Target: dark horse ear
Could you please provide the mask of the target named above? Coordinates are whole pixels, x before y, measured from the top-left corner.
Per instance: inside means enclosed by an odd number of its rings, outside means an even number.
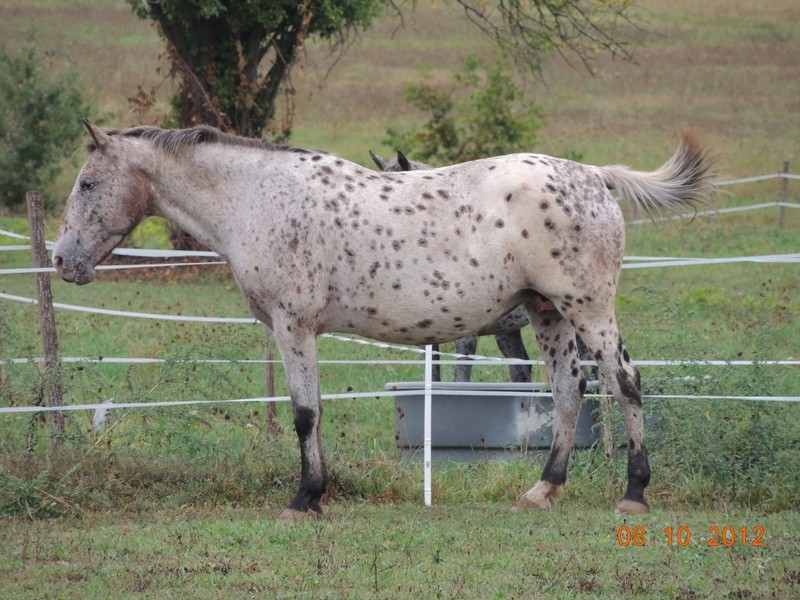
[[[384,170],[387,164],[387,161],[386,161],[380,157],[375,154],[374,154],[370,149],[369,154],[372,159],[378,167],[379,169]]]
[[[397,157],[398,163],[402,170],[403,171],[409,171],[414,170],[411,165],[410,162],[402,152],[399,149],[397,152]]]
[[[96,149],[103,151],[107,146],[109,142],[109,139],[107,134],[87,119],[82,119],[81,122],[87,130],[93,142]]]

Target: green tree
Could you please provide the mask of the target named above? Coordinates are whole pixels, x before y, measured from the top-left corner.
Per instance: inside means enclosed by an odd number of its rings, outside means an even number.
[[[374,18],[384,11],[393,11],[402,21],[403,11],[412,10],[418,0],[127,0],[138,17],[152,20],[165,41],[173,75],[179,79],[180,87],[173,101],[177,124],[182,127],[202,122],[252,137],[270,129],[274,137],[287,138],[291,131],[291,69],[297,60],[308,37],[315,36],[343,50],[353,36],[370,26]],[[630,22],[631,0],[442,0],[445,6],[467,18],[478,30],[506,52],[517,63],[538,71],[545,59],[553,53],[576,58],[591,71],[591,58],[602,51],[631,58],[618,26]],[[288,99],[288,118],[280,125],[275,125],[276,104],[283,89]],[[139,102],[146,102],[150,95],[140,90]]]
[[[253,0],[245,1],[221,0],[127,0],[139,17],[152,20],[165,40],[173,74],[179,79],[180,87],[172,102],[177,124],[182,127],[203,123],[248,136],[259,136],[270,126],[274,137],[287,138],[291,130],[291,118],[278,126],[274,124],[276,104],[283,89],[291,99],[291,89],[286,88],[290,72],[309,35],[342,45],[359,30],[367,27],[385,6],[384,0]]]
[[[509,74],[509,62],[502,59],[491,65],[473,56],[464,60],[462,71],[453,74],[454,83],[448,88],[437,88],[426,82],[430,79],[422,72],[421,83],[409,85],[406,91],[406,101],[429,115],[428,121],[420,128],[404,132],[388,128],[386,144],[404,151],[415,160],[443,165],[519,151],[529,151],[538,139],[538,131],[542,124],[542,111],[534,102],[524,100],[522,91]]]
[[[89,105],[76,86],[74,75],[66,74],[56,79],[49,77],[46,68],[48,57],[38,55],[32,42],[19,51],[12,52],[0,45],[0,200],[4,206],[13,208],[24,202],[26,191],[43,188],[52,182],[61,170],[61,160],[73,152],[76,141],[82,138],[83,132],[79,117],[90,113]]]

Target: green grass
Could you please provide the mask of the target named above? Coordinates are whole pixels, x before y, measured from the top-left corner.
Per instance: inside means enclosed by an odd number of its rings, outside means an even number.
[[[549,514],[513,514],[506,505],[491,504],[423,507],[411,502],[382,505],[351,503],[331,507],[329,518],[295,526],[278,523],[260,511],[235,509],[201,510],[191,507],[149,515],[91,514],[50,522],[19,520],[5,525],[0,540],[13,551],[0,557],[6,597],[51,597],[56,589],[59,597],[167,597],[386,598],[434,597],[503,598],[658,598],[791,597],[797,593],[800,575],[799,516],[738,511],[685,513],[660,511],[631,520],[584,508],[560,508]],[[746,528],[748,545],[710,547],[709,527]],[[620,546],[617,535],[621,527],[643,527],[645,546]],[[687,546],[667,545],[666,527],[688,527],[692,538]],[[763,547],[751,547],[755,527],[764,527]]]

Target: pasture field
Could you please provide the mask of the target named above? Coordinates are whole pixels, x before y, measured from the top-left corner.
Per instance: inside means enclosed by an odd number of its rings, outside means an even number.
[[[292,526],[276,522],[261,511],[237,508],[201,510],[192,507],[144,514],[102,513],[57,520],[16,520],[3,526],[0,539],[8,550],[0,555],[0,568],[6,598],[279,598],[479,598],[483,599],[544,598],[789,598],[796,597],[800,567],[796,532],[800,526],[797,513],[766,514],[746,511],[656,511],[632,522],[604,511],[573,506],[555,509],[551,514],[511,514],[506,504],[472,503],[424,508],[410,503],[371,504],[348,502],[331,506],[328,519]],[[714,526],[765,529],[764,546],[713,544]],[[638,545],[629,544],[625,528],[643,527]],[[677,531],[682,526],[682,545],[668,539],[667,527]]]
[[[300,461],[287,405],[278,405],[278,434],[268,435],[262,405],[256,403],[111,411],[105,432],[90,432],[87,412],[67,412],[67,432],[56,452],[50,449],[47,425],[29,415],[0,415],[0,596],[4,598],[110,597],[593,598],[788,598],[800,596],[800,408],[789,403],[646,399],[646,412],[661,417],[648,439],[654,478],[648,490],[653,513],[636,518],[615,516],[612,509],[625,484],[625,459],[607,461],[598,448],[575,453],[565,501],[548,513],[511,513],[510,508],[540,474],[536,456],[434,467],[433,508],[421,506],[422,465],[399,460],[394,438],[394,404],[388,397],[331,401],[325,405],[324,438],[332,479],[324,519],[292,527],[273,521],[296,489]],[[555,61],[545,69],[544,82],[526,82],[548,115],[539,152],[580,154],[584,162],[655,168],[671,154],[680,129],[690,125],[714,151],[724,176],[733,178],[777,172],[785,159],[799,173],[800,9],[794,1],[642,2],[648,29],[634,65],[599,57],[594,78]],[[800,356],[800,279],[797,264],[735,263],[624,271],[617,304],[619,324],[634,359],[796,361]],[[246,398],[264,395],[264,366],[237,361],[263,358],[265,332],[261,326],[167,322],[57,311],[62,356],[164,358],[165,364],[63,364],[67,403]],[[403,86],[416,78],[416,62],[434,67],[431,77],[444,80],[464,52],[489,53],[439,1],[421,3],[402,31],[387,20],[362,36],[319,87],[330,60],[324,47],[308,46],[309,64],[294,74],[298,89],[295,143],[330,150],[366,165],[368,148],[389,154],[381,144],[386,126],[401,128],[421,121],[403,102]],[[122,1],[6,1],[0,7],[0,37],[17,45],[31,25],[60,54],[53,67],[76,66],[105,123],[122,127],[138,121],[126,101],[139,85],[158,85],[162,107],[170,86],[154,70],[162,46],[149,26],[136,20]],[[100,273],[95,283],[81,288],[52,279],[56,302],[129,311],[206,316],[247,316],[245,305],[224,266],[209,269],[128,275]],[[720,257],[796,253],[800,244],[800,210],[788,208],[784,227],[777,227],[777,208],[670,223],[628,225],[628,256]],[[797,366],[641,367],[646,394],[800,396],[798,367]],[[380,391],[388,381],[420,380],[423,368],[416,365],[327,365],[322,366],[322,389],[325,394]],[[0,300],[4,357],[40,356],[36,310],[30,305]],[[40,381],[35,365],[6,365],[0,407],[36,402]],[[775,180],[726,188],[715,204],[725,208],[776,200],[781,186]],[[410,353],[321,339],[321,359],[410,359]],[[33,298],[34,282],[28,275],[0,275],[0,292]],[[714,527],[746,528],[747,544],[709,546]],[[619,544],[620,527],[645,528],[645,545]],[[0,268],[30,266],[26,252],[0,252]],[[71,165],[48,194],[64,198],[76,174]],[[19,215],[3,215],[0,228],[25,233],[27,227]],[[693,535],[688,545],[667,544],[667,526]],[[488,381],[506,377],[502,368],[481,367],[473,378]],[[492,339],[482,339],[478,353],[498,355]],[[228,363],[199,366],[186,359],[230,359]],[[287,393],[280,368],[276,368],[276,395]],[[800,184],[790,182],[789,200],[800,202]],[[764,527],[763,546],[752,545],[757,527]],[[58,223],[54,214],[46,226],[52,240]],[[0,235],[0,245],[20,243]]]

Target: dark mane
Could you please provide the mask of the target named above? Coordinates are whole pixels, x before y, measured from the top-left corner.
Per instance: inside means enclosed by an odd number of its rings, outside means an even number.
[[[104,131],[110,136],[132,137],[150,141],[158,148],[175,156],[179,156],[187,149],[202,144],[219,144],[268,150],[306,153],[306,150],[286,145],[273,143],[264,138],[249,138],[228,134],[207,125],[199,125],[187,129],[173,130],[163,129],[152,126],[141,126],[122,130],[116,129],[109,129]],[[91,142],[86,147],[91,152],[96,149],[95,143]]]

